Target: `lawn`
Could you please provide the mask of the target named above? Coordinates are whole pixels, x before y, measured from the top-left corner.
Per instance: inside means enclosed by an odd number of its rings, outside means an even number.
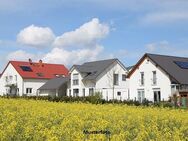
[[[59,103],[53,102],[18,99],[10,99],[0,98],[0,140],[14,140],[18,141],[27,140],[36,140],[40,141],[47,140],[61,140],[65,141],[74,140],[109,140],[113,141],[124,140],[137,140],[135,141],[144,140],[157,140],[161,141],[168,140],[172,141],[183,140],[188,140],[188,111],[179,109],[158,108],[146,107],[140,107],[121,105],[105,104],[107,105],[99,105],[79,103]]]

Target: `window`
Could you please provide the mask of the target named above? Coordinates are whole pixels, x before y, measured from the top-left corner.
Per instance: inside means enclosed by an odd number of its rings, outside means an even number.
[[[144,72],[139,73],[141,74],[140,85],[144,85]]]
[[[115,74],[113,75],[114,85],[118,85],[119,84],[118,80],[119,82],[118,78],[118,74]]]
[[[32,92],[32,88],[26,88],[26,94],[31,94]]]
[[[15,75],[15,81],[17,81],[17,75]]]
[[[73,85],[78,85],[79,81],[78,83],[78,80],[73,80]]]
[[[84,87],[82,91],[83,93],[83,97],[85,97],[85,89]]]
[[[32,72],[31,71],[33,70],[28,66],[20,66],[20,68],[24,71]]]
[[[14,76],[9,76],[9,80],[12,81],[13,77]]]
[[[157,83],[156,71],[151,72],[153,73],[153,80],[152,78],[153,82],[153,85],[156,85]]]
[[[121,92],[117,92],[117,96],[121,96]]]
[[[138,91],[138,100],[141,104],[142,103],[145,97],[145,93],[143,89],[139,90]]]
[[[78,74],[73,74],[73,85],[78,85],[79,83]]]
[[[95,95],[94,94],[94,89],[93,88],[89,88],[89,96]]]
[[[73,96],[76,97],[77,97],[79,93],[79,89],[73,89]]]
[[[5,76],[5,81],[8,82],[8,76]]]
[[[124,74],[122,74],[122,81],[126,81],[126,75]]]
[[[160,88],[159,90],[155,90],[153,91],[154,95],[154,102],[160,102],[161,100],[161,95]]]
[[[69,90],[69,96],[71,96],[71,90]]]

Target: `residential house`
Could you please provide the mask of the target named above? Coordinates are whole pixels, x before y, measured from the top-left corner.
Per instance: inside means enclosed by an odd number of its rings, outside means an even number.
[[[152,54],[145,54],[128,74],[129,82],[130,97],[131,99],[135,99],[141,102],[146,98],[147,99],[154,102],[159,102],[163,100],[167,100],[174,94],[182,95],[182,101],[185,105],[186,98],[188,93],[188,58],[169,56],[160,55]]]
[[[49,80],[56,77],[63,76],[67,76],[68,74],[68,70],[64,65],[56,64],[51,64],[43,63],[41,59],[39,62],[33,62],[30,58],[28,62],[18,61],[9,61],[7,65],[1,75],[0,82],[0,95],[18,95],[20,96],[25,95],[29,96],[36,95],[37,93],[37,89],[39,88]]]
[[[69,85],[67,85],[70,78],[68,77],[56,77],[58,78],[54,78],[48,81],[38,89],[39,91],[38,95],[41,96],[47,96],[58,97],[67,96],[67,86]]]
[[[112,99],[124,100],[129,98],[128,84],[126,79],[127,73],[127,71],[124,65],[117,59],[111,59],[107,60],[103,60],[91,62],[87,62],[81,65],[74,65],[70,70],[70,80],[69,85],[67,90],[67,94],[70,96],[87,96],[92,95],[96,92],[100,92],[102,95],[103,99],[109,100]]]

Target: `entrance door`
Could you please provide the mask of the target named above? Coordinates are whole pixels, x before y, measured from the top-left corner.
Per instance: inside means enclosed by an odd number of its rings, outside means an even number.
[[[138,100],[141,104],[142,103],[145,97],[145,94],[144,89],[139,89],[138,92]]]
[[[160,90],[154,90],[153,94],[154,92],[154,102],[158,102],[157,103],[161,101],[161,94]]]
[[[77,97],[79,93],[79,89],[73,89],[73,97]]]

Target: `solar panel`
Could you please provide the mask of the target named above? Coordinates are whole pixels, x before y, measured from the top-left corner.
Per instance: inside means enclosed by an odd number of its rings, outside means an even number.
[[[188,69],[188,62],[175,61],[173,62],[181,68],[184,69]]]
[[[31,71],[33,70],[28,66],[20,66],[20,68],[24,71],[32,72]]]

